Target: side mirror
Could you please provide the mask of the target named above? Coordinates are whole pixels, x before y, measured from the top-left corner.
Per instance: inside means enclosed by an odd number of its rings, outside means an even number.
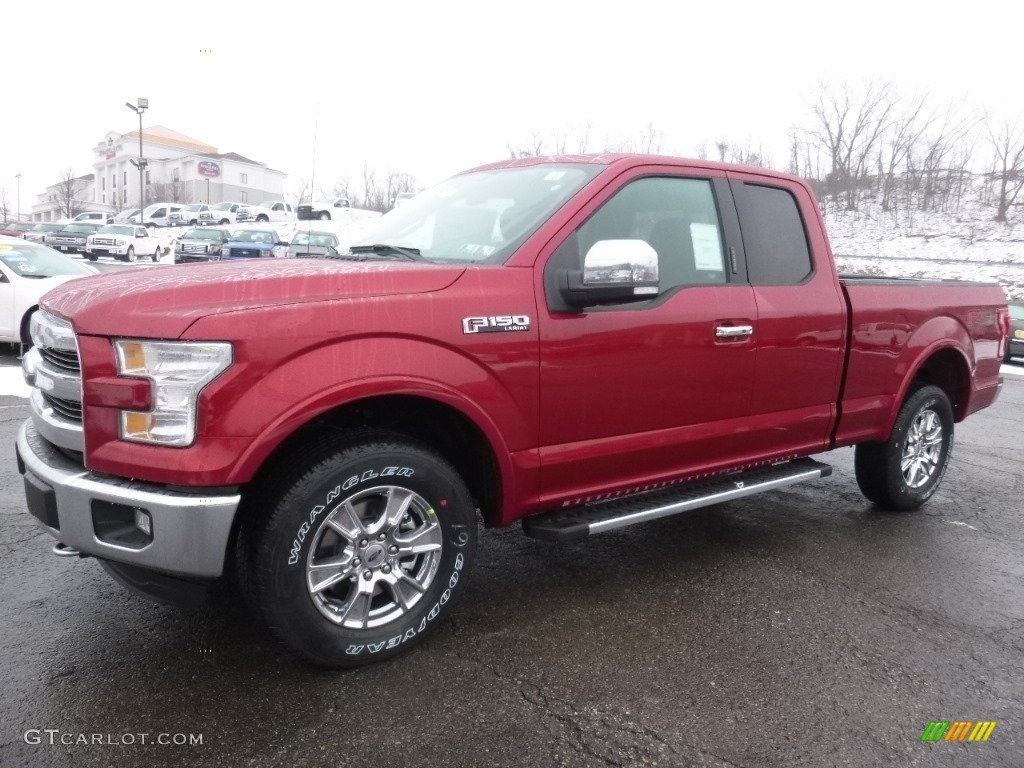
[[[605,303],[638,301],[650,299],[658,295],[659,270],[657,253],[645,240],[600,240],[589,249],[584,258],[583,270],[565,270],[560,277],[561,296],[568,305],[579,308]]]
[[[275,243],[275,246],[285,247],[285,248],[289,247],[289,243],[283,241],[279,241]]]

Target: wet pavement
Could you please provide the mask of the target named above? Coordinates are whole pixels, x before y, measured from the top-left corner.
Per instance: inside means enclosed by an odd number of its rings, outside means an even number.
[[[516,529],[482,532],[478,565],[447,624],[411,653],[394,661],[351,672],[321,672],[284,655],[261,628],[232,606],[184,611],[149,602],[122,589],[94,561],[58,558],[26,512],[13,456],[14,430],[28,413],[23,398],[0,396],[0,443],[9,447],[0,466],[0,596],[0,766],[594,766],[1017,766],[1024,764],[1024,442],[1024,377],[1009,376],[998,404],[959,425],[952,463],[939,494],[920,513],[898,514],[875,510],[858,494],[849,448],[824,456],[836,469],[831,478],[564,545],[533,541]],[[921,733],[932,720],[995,720],[998,724],[987,743],[920,742]]]

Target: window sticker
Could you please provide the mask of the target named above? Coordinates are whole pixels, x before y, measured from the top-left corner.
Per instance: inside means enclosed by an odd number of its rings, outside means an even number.
[[[690,229],[696,269],[708,271],[723,271],[724,267],[723,262],[722,247],[717,226],[713,224],[699,223],[695,222],[690,224]]]
[[[13,246],[7,245],[0,245],[0,252],[8,252],[12,250],[13,250]]]

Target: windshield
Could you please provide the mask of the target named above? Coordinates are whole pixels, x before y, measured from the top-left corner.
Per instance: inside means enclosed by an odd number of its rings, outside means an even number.
[[[264,201],[259,204],[258,207],[263,208],[272,208],[272,207],[275,203],[275,201]]]
[[[224,234],[222,230],[212,229],[204,229],[196,228],[188,231],[184,234],[182,239],[199,240],[214,240],[219,241],[224,239]]]
[[[61,232],[68,233],[92,233],[97,231],[97,227],[93,225],[81,224],[74,225],[67,225]]]
[[[267,231],[253,230],[243,230],[232,235],[231,242],[272,244],[276,243],[276,236],[272,233]]]
[[[234,203],[227,202],[223,202],[212,206],[212,210],[229,210]]]
[[[67,225],[56,223],[41,223],[34,226],[31,231],[36,232],[55,232],[60,231]]]
[[[1009,311],[1012,318],[1018,320],[1024,320],[1024,305],[1009,305]]]
[[[586,183],[603,170],[604,166],[593,164],[546,164],[482,171],[456,176],[420,194],[371,223],[352,245],[380,244],[418,249],[424,259],[468,263],[501,263],[511,255],[517,247]]]
[[[198,211],[202,208],[202,204],[190,204],[181,209],[182,212],[189,211],[193,212]]]
[[[47,247],[38,245],[25,241],[24,243],[10,244],[0,244],[0,261],[18,276],[36,279],[65,275],[88,275],[93,274],[92,270]]]
[[[331,233],[311,232],[297,232],[290,243],[293,245],[302,245],[325,246],[336,247],[340,244],[337,237]]]
[[[98,230],[96,234],[110,234],[130,236],[134,235],[134,230],[132,226],[110,225],[105,225]]]

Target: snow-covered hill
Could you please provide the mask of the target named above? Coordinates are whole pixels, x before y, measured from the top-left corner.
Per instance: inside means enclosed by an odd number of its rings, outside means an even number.
[[[994,208],[981,202],[980,189],[966,196],[959,212],[882,211],[876,199],[861,200],[858,211],[844,211],[826,201],[825,216],[833,248],[841,272],[863,274],[998,281],[1012,299],[1024,300],[1024,206],[1015,206],[1010,213],[1010,222],[1003,224],[993,221]]]

